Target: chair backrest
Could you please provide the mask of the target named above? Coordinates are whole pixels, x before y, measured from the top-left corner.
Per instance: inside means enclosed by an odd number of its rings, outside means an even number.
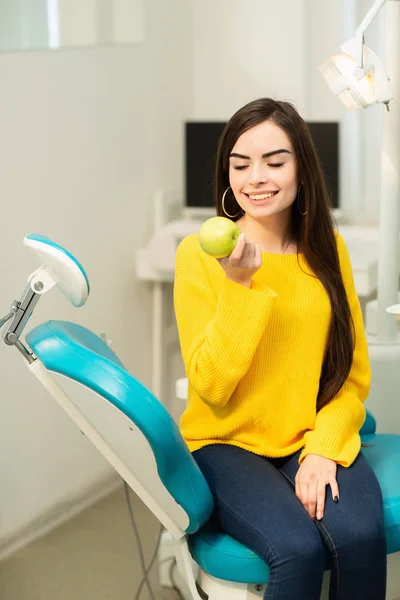
[[[125,369],[120,360],[101,338],[82,326],[64,321],[50,321],[35,328],[26,335],[26,340],[44,368],[39,368],[33,364],[29,367],[121,475],[163,523],[176,537],[197,531],[207,520],[212,512],[213,502],[210,490],[171,416],[158,399]]]

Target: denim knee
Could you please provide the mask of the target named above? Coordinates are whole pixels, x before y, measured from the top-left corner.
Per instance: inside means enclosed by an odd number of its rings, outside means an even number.
[[[329,535],[327,531],[324,536],[330,550],[339,558],[344,558],[348,567],[355,562],[359,568],[363,562],[366,565],[373,564],[381,558],[386,557],[386,541],[383,521],[378,514],[375,518],[370,515],[366,520],[360,517],[343,523],[341,527],[336,524],[335,530]]]
[[[298,575],[316,573],[323,573],[325,566],[325,550],[320,536],[315,529],[315,535],[299,536],[301,535],[293,536],[285,540],[284,546],[279,555],[272,557],[267,561],[271,568],[276,567],[280,568],[285,567]]]
[[[317,531],[315,536],[311,535],[299,536],[301,535],[292,536],[281,545],[280,552],[272,558],[271,553],[268,561],[270,569],[270,579],[267,586],[264,598],[270,600],[283,597],[300,599],[315,600],[320,597],[321,588],[325,565],[325,556],[323,544]]]

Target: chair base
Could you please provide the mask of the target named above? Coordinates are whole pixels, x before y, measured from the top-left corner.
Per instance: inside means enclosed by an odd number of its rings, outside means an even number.
[[[199,595],[202,600],[258,600],[262,599],[266,585],[259,585],[234,583],[219,579],[209,575],[200,570],[197,581],[197,587]],[[329,590],[329,584],[330,572],[326,571],[324,576],[321,596],[321,600],[328,600]]]
[[[259,600],[262,598],[265,591],[266,584],[260,585],[231,582],[214,577],[201,570],[200,569],[197,580],[197,587],[201,600]]]
[[[263,596],[265,589],[265,584],[260,591],[253,585],[235,583],[215,578],[200,570],[199,570],[196,582],[198,594],[196,599],[207,600],[260,600]],[[400,552],[388,555],[388,567],[387,600],[400,600]],[[321,600],[328,600],[329,594],[330,571],[325,571],[321,594]],[[189,594],[183,594],[184,600],[193,600],[193,596]]]

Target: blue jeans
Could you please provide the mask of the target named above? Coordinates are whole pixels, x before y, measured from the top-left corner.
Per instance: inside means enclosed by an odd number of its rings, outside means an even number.
[[[214,496],[215,504],[213,518],[225,532],[262,556],[270,568],[270,577],[265,590],[264,600],[319,600],[327,555],[331,571],[329,600],[385,600],[386,584],[386,546],[383,517],[382,495],[376,476],[361,452],[350,468],[338,466],[337,477],[340,495],[339,503],[334,503],[328,486],[323,520],[314,523],[294,493],[294,479],[299,467],[298,460],[300,451],[286,458],[268,459],[231,445],[213,444],[194,452],[193,456],[204,475]]]

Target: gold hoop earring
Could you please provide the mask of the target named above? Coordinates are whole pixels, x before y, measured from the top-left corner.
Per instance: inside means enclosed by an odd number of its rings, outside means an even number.
[[[300,209],[300,197],[299,199],[300,194],[300,190],[302,186],[302,185],[300,182],[298,189],[297,197],[298,207],[298,211],[301,216],[303,216],[307,215],[307,211],[306,209],[303,213]]]
[[[231,189],[230,185],[225,191],[223,195],[221,203],[223,212],[224,212],[227,217],[234,218],[240,215],[241,214],[241,210],[239,210],[239,212],[234,215],[228,214],[225,208],[225,199],[227,192]]]

